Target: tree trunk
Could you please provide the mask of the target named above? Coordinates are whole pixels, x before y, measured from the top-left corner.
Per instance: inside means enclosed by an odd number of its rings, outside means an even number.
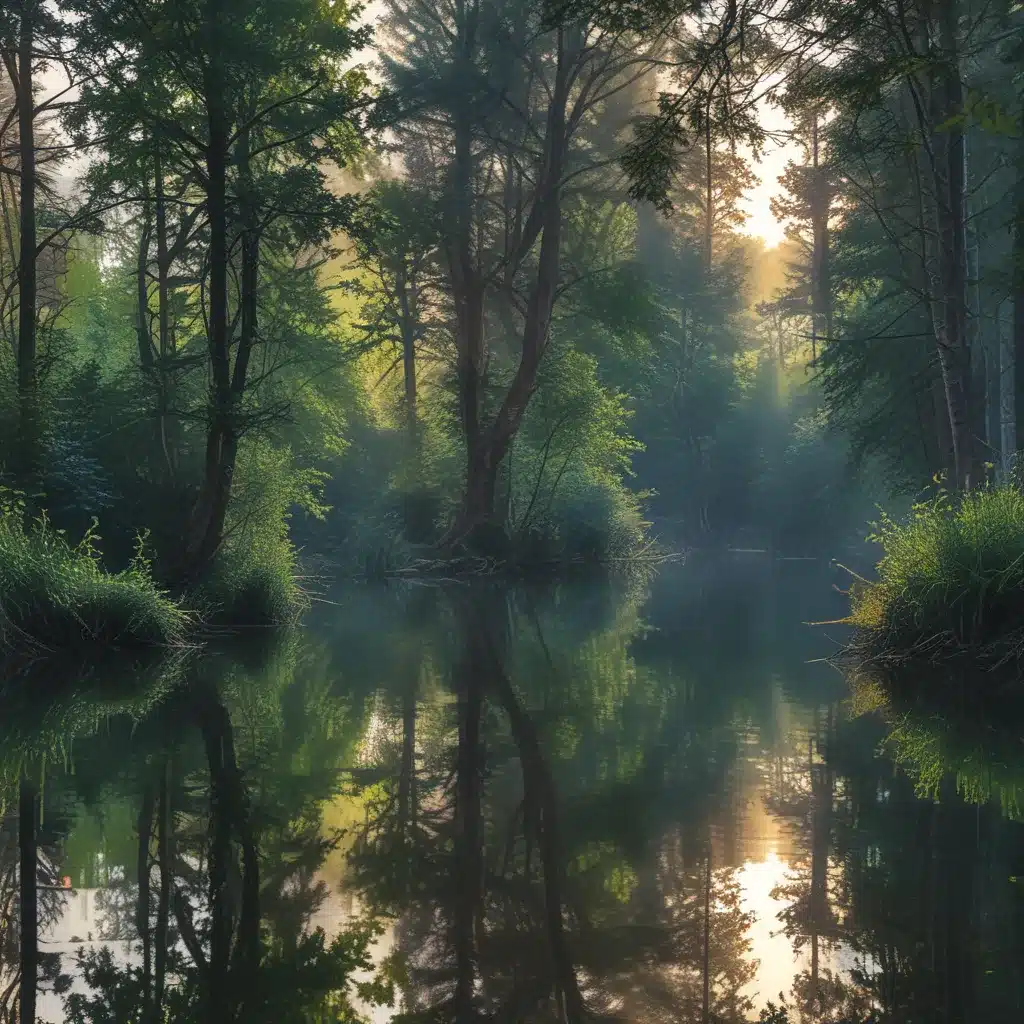
[[[1014,456],[1017,448],[1016,417],[1016,391],[1015,386],[1017,369],[1012,322],[1004,303],[1000,306],[998,323],[999,355],[999,385],[1000,407],[1001,469],[1003,482],[1011,482],[1014,470]]]
[[[484,288],[478,270],[472,242],[473,206],[472,181],[475,167],[472,146],[473,138],[470,110],[459,108],[456,127],[453,173],[455,239],[449,261],[455,303],[458,383],[460,416],[466,448],[466,479],[462,510],[445,541],[461,541],[474,524],[488,520],[493,510],[493,481],[489,488],[486,483],[486,455],[480,424],[486,354],[484,311]],[[468,26],[460,24],[460,31],[467,37],[459,42],[466,51],[464,59],[470,62],[473,44]]]
[[[714,201],[713,182],[713,143],[711,117],[711,97],[709,92],[705,113],[704,135],[705,157],[705,214],[703,255],[706,280],[710,283],[713,259]]]
[[[418,448],[417,385],[416,366],[416,323],[414,301],[410,300],[410,283],[404,264],[399,271],[396,286],[400,305],[406,426],[410,453],[415,454]]]
[[[36,786],[24,775],[20,782],[19,806],[20,934],[20,955],[19,1024],[34,1024],[36,1017],[36,1004],[38,965],[38,939],[37,836],[36,832],[38,795]]]
[[[963,82],[961,77],[956,0],[938,0],[933,21],[921,25],[926,35],[936,32],[942,57],[929,62],[927,80],[910,78],[911,90],[927,90],[927,103],[914,101],[920,144],[917,150],[918,195],[924,276],[929,295],[928,309],[938,360],[951,443],[952,462],[949,486],[962,491],[978,482],[972,409],[972,367],[967,335],[966,191],[963,116]]]
[[[1012,264],[1013,275],[1012,299],[1013,307],[1011,341],[1013,356],[1014,408],[1015,439],[1024,439],[1024,142],[1018,142],[1017,170],[1015,188],[1015,206],[1014,210]]]
[[[940,103],[944,117],[934,126],[933,139],[937,160],[941,156],[937,209],[939,220],[938,228],[941,316],[936,335],[952,430],[956,488],[965,490],[980,482],[976,466],[971,394],[971,362],[967,336],[966,188],[963,113],[963,86],[959,64],[956,0],[942,0],[939,30],[946,63],[939,75]]]
[[[20,248],[18,270],[19,307],[17,360],[20,431],[19,446],[19,484],[26,487],[39,468],[40,455],[38,451],[40,429],[38,399],[37,337],[37,241],[36,216],[36,166],[33,51],[34,43],[34,20],[38,0],[22,0],[20,14],[17,97],[19,133],[20,191]]]
[[[940,462],[934,467],[936,472],[944,475],[948,485],[954,486],[955,470],[953,455],[953,442],[950,418],[941,370],[938,376],[934,378],[930,389],[932,400],[932,421],[934,428],[934,435]]]
[[[831,190],[826,171],[821,167],[819,121],[816,111],[812,121],[812,163],[813,171],[812,218],[813,251],[812,256],[812,362],[816,362],[820,342],[827,343],[831,336],[832,322],[829,238],[828,221],[832,203]]]
[[[155,218],[157,249],[158,352],[159,359],[158,376],[158,430],[160,445],[168,474],[173,476],[177,468],[177,446],[170,422],[170,408],[172,401],[173,376],[170,364],[174,346],[171,334],[170,311],[169,277],[171,260],[169,255],[165,185],[162,159],[158,151],[155,160]]]
[[[483,376],[483,288],[470,261],[464,260],[462,269],[452,276],[460,278],[461,300],[457,288],[457,310],[461,305],[459,368],[461,405],[467,446],[467,471],[463,502],[441,545],[449,548],[472,538],[482,526],[501,527],[494,522],[497,473],[521,422],[537,382],[537,375],[549,338],[550,322],[559,283],[563,180],[568,139],[567,118],[570,78],[564,27],[558,29],[558,62],[546,126],[544,157],[536,194],[540,241],[537,267],[526,310],[522,332],[520,362],[494,420],[484,430],[479,423]],[[456,132],[456,177],[460,182],[470,169],[472,130],[468,123]],[[468,225],[463,251],[470,254]],[[472,200],[467,176],[464,185],[468,202]],[[465,286],[471,269],[473,287]]]
[[[143,371],[150,372],[154,367],[154,350],[151,337],[148,277],[150,244],[152,233],[152,223],[150,206],[148,200],[143,204],[143,220],[140,234],[136,265],[136,322],[137,342],[140,364]]]
[[[237,435],[232,398],[228,296],[227,168],[229,141],[228,113],[225,104],[226,82],[218,42],[223,0],[207,0],[205,32],[210,51],[203,79],[208,120],[206,204],[209,227],[209,276],[208,345],[212,380],[203,484],[191,517],[186,548],[186,562],[189,575],[202,575],[221,546],[237,452]]]
[[[998,355],[984,310],[981,285],[981,262],[980,245],[973,219],[970,183],[970,137],[965,129],[963,143],[964,166],[963,170],[965,219],[964,223],[966,276],[965,323],[965,340],[969,352],[972,380],[971,402],[974,418],[972,427],[977,451],[979,484],[987,477],[985,464],[993,460],[999,445]],[[980,198],[982,208],[986,206],[984,192]]]

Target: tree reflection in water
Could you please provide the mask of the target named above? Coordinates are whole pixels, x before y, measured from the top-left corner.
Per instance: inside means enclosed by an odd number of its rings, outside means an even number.
[[[161,679],[158,699],[110,706],[97,694],[60,718],[62,740],[74,739],[74,757],[85,773],[56,772],[46,761],[45,731],[16,751],[29,778],[44,775],[50,790],[46,805],[126,799],[133,809],[136,851],[132,867],[100,893],[97,936],[103,944],[84,945],[64,969],[83,983],[67,993],[68,975],[63,980],[64,1019],[74,1024],[175,1020],[202,1021],[356,1021],[354,974],[372,975],[371,946],[381,928],[367,919],[331,938],[308,924],[328,892],[312,878],[339,839],[321,829],[321,806],[339,791],[343,768],[361,726],[349,700],[335,701],[315,675],[301,677],[295,638],[283,638],[247,661],[229,653],[179,665],[173,680]],[[386,978],[362,984],[364,1002],[391,998]],[[21,964],[30,968],[39,945],[22,942]],[[61,916],[61,907],[38,920],[44,933]],[[73,680],[67,689],[79,694],[89,681]],[[307,771],[289,771],[304,754]]]
[[[638,618],[626,616],[574,649],[547,635],[531,595],[478,589],[447,594],[445,607],[453,642],[446,666],[419,666],[419,674],[433,677],[434,697],[411,710],[393,701],[388,732],[401,738],[381,746],[371,774],[379,791],[353,851],[350,885],[380,913],[398,919],[398,946],[408,965],[403,1020],[579,1021],[600,1019],[699,1020],[703,1011],[705,909],[710,919],[707,972],[711,1020],[744,1021],[751,1006],[739,993],[754,971],[733,869],[713,871],[711,898],[705,902],[707,843],[715,793],[728,760],[729,737],[679,728],[687,713],[688,693],[651,674],[622,691],[623,676],[612,663],[640,628]],[[416,791],[419,814],[411,828],[404,824],[404,793]],[[407,749],[413,731],[422,739],[414,759]]]
[[[852,702],[840,678],[808,662],[810,649],[798,629],[806,579],[695,568],[646,589],[591,586],[536,590],[485,585],[354,590],[312,617],[304,629],[161,663],[48,677],[5,688],[0,726],[0,1021],[15,1020],[23,986],[37,992],[37,1016],[80,1024],[171,1021],[303,1022],[585,1022],[740,1024],[761,1017],[773,1024],[964,1024],[1017,1019],[1021,1015],[1024,853],[1018,731],[963,701],[964,686],[927,687],[928,700],[912,699],[890,680],[854,681]],[[759,827],[777,831],[781,822],[790,832],[777,846],[788,867],[771,900],[751,900],[749,866],[767,856]],[[775,944],[760,945],[769,925],[784,944],[785,1000],[762,990],[757,955],[780,957]],[[38,940],[20,932],[21,856],[36,863]],[[91,892],[96,918],[70,936],[73,900],[60,886],[64,875]]]

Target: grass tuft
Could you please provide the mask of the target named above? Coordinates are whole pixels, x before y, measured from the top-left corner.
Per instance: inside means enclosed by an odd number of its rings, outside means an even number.
[[[42,515],[26,529],[24,505],[18,495],[5,491],[0,492],[0,648],[7,653],[39,651],[85,652],[99,648],[135,648],[178,644],[182,641],[189,619],[188,613],[156,586],[141,550],[128,569],[116,574],[107,573],[101,565],[94,528],[75,546]]]
[[[858,630],[850,651],[870,660],[942,659],[965,651],[1002,661],[1024,650],[1021,612],[1024,608],[1024,495],[1012,487],[993,487],[967,494],[955,501],[947,492],[915,507],[908,518],[898,521],[883,515],[873,536],[883,550],[875,582],[857,580],[851,588],[851,623]]]

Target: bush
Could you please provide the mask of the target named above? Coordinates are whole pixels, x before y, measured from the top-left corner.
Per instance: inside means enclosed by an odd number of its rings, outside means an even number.
[[[21,499],[10,492],[0,492],[0,646],[8,652],[24,649],[72,651],[112,646],[125,648],[175,644],[181,641],[188,622],[188,614],[156,586],[141,550],[127,570],[114,574],[106,573],[100,562],[95,531],[91,529],[77,546],[72,546],[62,532],[54,530],[44,515],[25,530],[25,510]]]
[[[319,500],[324,475],[314,470],[297,468],[290,451],[254,438],[243,447],[235,474],[235,490],[228,518],[225,541],[210,573],[187,598],[207,624],[227,626],[268,626],[292,621],[305,602],[297,574],[297,553],[289,538],[289,523],[293,509],[301,509],[315,518],[322,518],[326,510]]]
[[[297,580],[295,552],[286,537],[262,540],[249,546],[239,543],[229,543],[219,555],[209,575],[188,597],[189,603],[194,606],[205,623],[223,626],[269,626],[291,621],[302,607],[303,595]]]
[[[629,558],[641,548],[648,523],[644,522],[640,504],[642,496],[630,492],[615,479],[584,479],[569,488],[554,501],[553,508],[553,522],[561,559],[567,561],[601,562]]]
[[[1024,601],[1024,495],[1010,486],[975,491],[955,501],[944,491],[930,501],[915,505],[911,515],[900,522],[883,515],[873,538],[883,549],[876,582],[860,581],[851,589],[852,611],[849,622],[859,629],[857,643],[871,657],[901,659],[917,656],[939,657],[969,648],[980,654],[1004,657],[1017,651],[1024,639],[1020,614]]]

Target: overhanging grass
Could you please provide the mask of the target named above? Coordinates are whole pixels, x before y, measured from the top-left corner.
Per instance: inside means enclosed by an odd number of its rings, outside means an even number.
[[[182,640],[190,618],[180,605],[156,586],[143,559],[138,558],[126,572],[110,574],[102,568],[91,532],[75,547],[42,517],[25,530],[22,504],[8,495],[0,495],[0,649],[7,652],[84,651],[97,648],[135,648],[177,644]]]
[[[975,491],[955,501],[945,494],[915,507],[910,517],[899,522],[884,516],[875,533],[883,552],[876,581],[858,580],[851,589],[851,614],[848,622],[858,629],[850,651],[871,660],[935,659],[966,652],[1000,660],[1017,655],[1024,645],[1024,495],[1009,486]]]

